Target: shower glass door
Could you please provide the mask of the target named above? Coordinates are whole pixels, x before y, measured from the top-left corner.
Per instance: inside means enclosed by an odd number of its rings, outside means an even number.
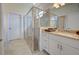
[[[23,20],[24,24],[24,38],[26,41],[28,46],[32,51],[33,49],[33,32],[32,27],[33,29],[32,21],[33,23],[32,18],[32,10],[28,12],[24,17],[24,22]]]

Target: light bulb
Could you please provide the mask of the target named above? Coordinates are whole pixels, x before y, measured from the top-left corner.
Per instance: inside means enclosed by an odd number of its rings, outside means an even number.
[[[60,7],[59,4],[55,3],[54,5],[53,3],[53,7],[58,8]]]
[[[61,6],[57,5],[56,8],[59,8]]]

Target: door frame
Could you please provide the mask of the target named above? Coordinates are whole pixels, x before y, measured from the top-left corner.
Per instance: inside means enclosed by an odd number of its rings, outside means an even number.
[[[8,17],[9,20],[9,16],[10,14],[17,15],[20,17],[20,38],[23,39],[21,38],[22,30],[22,22],[21,24],[22,16],[20,14],[13,12],[9,12],[7,17]],[[7,36],[6,34],[6,38],[9,42],[10,41],[7,37]],[[8,29],[7,31],[9,30],[7,26],[7,30]],[[8,27],[8,23],[7,21],[7,25]],[[9,32],[5,33],[8,34],[8,33]]]

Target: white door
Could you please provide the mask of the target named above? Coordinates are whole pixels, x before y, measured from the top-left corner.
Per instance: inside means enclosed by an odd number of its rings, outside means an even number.
[[[18,14],[10,13],[8,16],[8,40],[10,40],[19,39],[21,36],[20,37],[21,33],[21,16]]]

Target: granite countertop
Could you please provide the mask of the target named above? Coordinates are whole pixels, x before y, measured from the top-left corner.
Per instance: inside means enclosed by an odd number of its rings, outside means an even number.
[[[72,33],[64,32],[54,31],[56,32],[51,32],[49,33],[54,34],[66,37],[79,40],[79,35],[74,34]]]
[[[52,32],[47,32],[48,33],[61,36],[74,39],[79,40],[79,35],[78,35],[74,33],[65,32],[63,31],[64,32],[58,31],[54,31]],[[46,32],[45,29],[44,28],[40,29],[45,32]]]

